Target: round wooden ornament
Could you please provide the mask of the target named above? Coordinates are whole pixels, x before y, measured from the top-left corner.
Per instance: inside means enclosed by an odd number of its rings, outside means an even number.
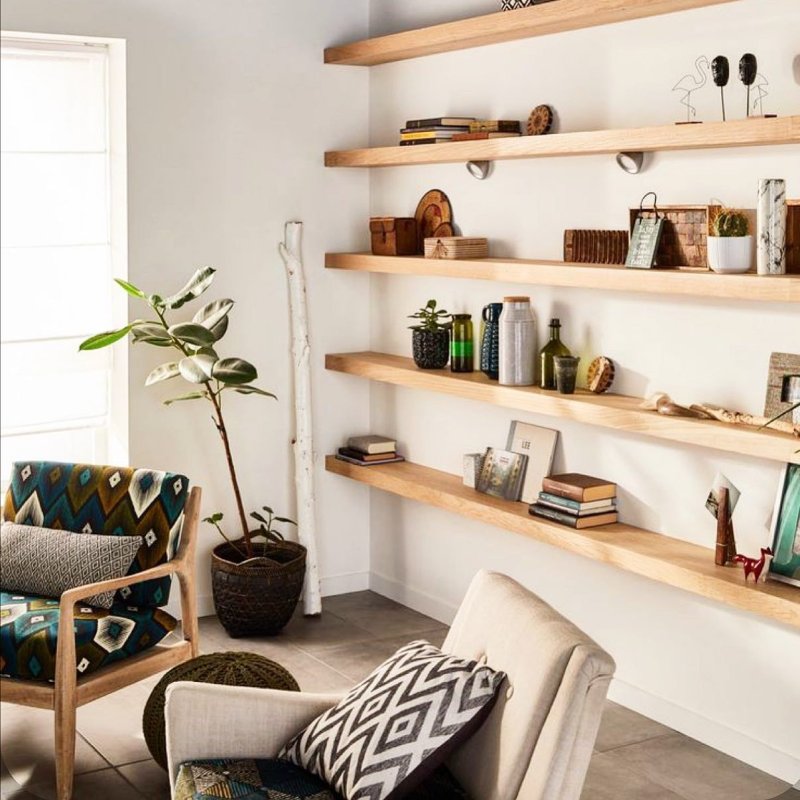
[[[536,107],[531,111],[527,124],[527,133],[532,136],[537,135],[541,135],[549,133],[552,128],[554,120],[554,113],[552,109],[549,105],[543,104]]]
[[[588,370],[588,387],[590,391],[598,394],[606,392],[612,385],[615,375],[615,369],[613,361],[606,357],[601,356],[594,359],[590,364]]]
[[[424,251],[424,240],[434,236],[437,229],[445,223],[452,223],[452,209],[449,199],[445,193],[439,190],[432,190],[425,193],[418,204],[415,215],[417,223],[417,232],[420,252]]]

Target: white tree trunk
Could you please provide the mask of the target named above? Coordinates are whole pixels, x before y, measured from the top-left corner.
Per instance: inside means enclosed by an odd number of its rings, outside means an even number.
[[[299,542],[307,548],[307,563],[304,593],[304,614],[309,615],[321,614],[321,600],[316,541],[314,476],[314,458],[312,426],[310,347],[308,325],[306,287],[301,252],[302,222],[286,222],[284,241],[278,245],[285,266],[288,279],[292,336],[292,352],[295,395],[294,399],[296,427],[293,443],[295,466],[295,482],[297,497],[297,517]]]

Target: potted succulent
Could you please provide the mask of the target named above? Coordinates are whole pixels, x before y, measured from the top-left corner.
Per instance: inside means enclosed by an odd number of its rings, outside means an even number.
[[[711,226],[711,233],[708,237],[708,265],[714,271],[720,273],[743,273],[748,271],[752,265],[753,247],[753,237],[749,233],[749,223],[746,215],[742,211],[725,209],[719,212],[713,220]]]
[[[411,326],[412,334],[413,357],[417,366],[422,369],[442,369],[448,363],[451,320],[451,315],[445,309],[437,309],[437,303],[436,299],[430,299],[426,305],[408,318],[419,320],[418,324]]]
[[[207,267],[197,271],[180,291],[173,295],[147,294],[128,282],[116,278],[116,283],[130,295],[144,302],[150,312],[147,319],[138,319],[120,329],[95,335],[82,342],[80,350],[96,350],[113,344],[131,334],[134,344],[147,344],[175,352],[173,358],[152,370],[144,383],[149,386],[179,378],[191,384],[192,391],[164,401],[166,405],[203,399],[211,405],[213,422],[222,444],[233,491],[241,537],[232,539],[222,530],[222,512],[206,518],[226,540],[213,550],[212,581],[215,604],[220,619],[230,634],[236,636],[251,633],[277,633],[288,621],[300,597],[305,570],[306,549],[302,545],[287,541],[273,528],[275,523],[296,524],[287,518],[276,516],[269,507],[262,507],[267,516],[255,511],[250,516],[259,524],[251,531],[242,498],[223,411],[223,403],[232,393],[275,398],[273,394],[254,385],[258,372],[250,362],[238,357],[221,358],[216,349],[227,330],[234,301],[226,298],[209,302],[197,311],[190,321],[174,322],[167,316],[201,296],[213,282],[215,269]]]

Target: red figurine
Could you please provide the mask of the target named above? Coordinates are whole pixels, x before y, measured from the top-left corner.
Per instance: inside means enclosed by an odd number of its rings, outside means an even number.
[[[745,583],[751,574],[754,576],[754,583],[761,581],[762,572],[764,575],[764,580],[766,580],[766,572],[768,572],[769,566],[774,554],[770,547],[761,549],[761,554],[760,559],[751,558],[738,553],[733,560],[736,563],[742,563],[744,567]]]

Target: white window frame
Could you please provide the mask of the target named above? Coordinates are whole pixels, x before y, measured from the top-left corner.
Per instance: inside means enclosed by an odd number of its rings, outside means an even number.
[[[128,280],[127,166],[127,118],[126,39],[10,31],[0,31],[3,44],[34,49],[65,45],[71,47],[103,47],[108,55],[107,92],[109,175],[108,199],[111,252],[111,273],[113,278]],[[127,338],[112,346],[108,410],[108,440],[106,444],[108,464],[125,465],[129,464],[129,344]],[[113,329],[123,327],[128,321],[128,295],[121,290],[111,292],[112,302],[111,315]]]

